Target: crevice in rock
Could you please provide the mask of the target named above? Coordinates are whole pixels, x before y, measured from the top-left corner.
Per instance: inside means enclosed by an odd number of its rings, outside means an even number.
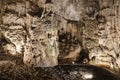
[[[50,0],[46,0],[45,4],[46,3],[52,3],[52,1]]]

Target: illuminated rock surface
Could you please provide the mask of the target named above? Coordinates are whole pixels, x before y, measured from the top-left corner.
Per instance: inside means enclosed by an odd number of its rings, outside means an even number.
[[[62,60],[62,58],[65,65],[67,59],[69,63],[70,62],[80,62],[84,63],[84,60],[88,59],[87,63],[90,64],[98,66],[104,66],[119,72],[120,68],[120,13],[120,0],[0,0],[0,55],[3,56],[7,55],[18,56],[20,55],[24,63],[29,66],[38,67],[46,67],[58,65],[58,58]],[[63,40],[65,39],[60,34],[64,35],[70,34],[70,36],[68,35],[67,40]],[[83,54],[85,51],[86,55],[87,56],[83,56],[84,54]],[[59,42],[58,44],[58,40],[59,38]],[[59,46],[57,45],[60,44]]]

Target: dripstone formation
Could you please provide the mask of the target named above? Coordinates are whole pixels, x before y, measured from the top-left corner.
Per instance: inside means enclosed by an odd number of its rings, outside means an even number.
[[[1,55],[8,54],[15,56],[22,55],[22,59],[25,64],[29,66],[40,67],[45,67],[54,66],[59,64],[60,61],[63,62],[62,64],[66,64],[67,60],[71,63],[71,62],[75,62],[86,63],[98,66],[103,66],[109,68],[113,70],[118,71],[120,70],[120,48],[120,41],[119,43],[120,39],[119,35],[120,31],[119,25],[120,27],[120,5],[119,7],[120,1],[118,0],[0,0],[0,49]],[[59,58],[59,62],[58,61]]]

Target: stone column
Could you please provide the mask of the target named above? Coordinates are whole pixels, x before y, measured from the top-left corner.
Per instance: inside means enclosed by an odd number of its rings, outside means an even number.
[[[30,5],[34,7],[34,5],[32,5],[28,2],[25,4],[27,4],[26,6],[27,10],[26,15],[26,24],[27,38],[25,48],[24,56],[23,60],[26,65],[36,67],[47,67],[54,66],[58,64],[57,57],[59,53],[58,46],[58,41],[57,43],[58,37],[57,32],[57,28],[55,24],[56,24],[54,18],[53,20],[53,16],[47,16],[43,19],[46,21],[42,22],[42,20],[44,20],[39,17],[35,15],[35,16],[30,15],[29,13]],[[47,22],[48,21],[50,22]]]

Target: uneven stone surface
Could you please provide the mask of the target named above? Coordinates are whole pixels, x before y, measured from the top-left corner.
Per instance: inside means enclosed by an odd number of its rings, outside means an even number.
[[[27,79],[32,80],[120,80],[119,75],[120,74],[115,74],[114,72],[107,70],[103,68],[93,66],[89,65],[59,65],[54,67],[42,68],[35,68],[27,67],[24,65],[19,65],[7,64],[7,66],[5,65],[0,65],[0,79],[3,80],[29,80]]]
[[[84,38],[83,42],[87,48],[89,48],[90,55],[89,56],[91,60],[90,64],[99,65],[105,65],[117,71],[119,71],[120,66],[119,63],[119,51],[120,53],[119,48],[120,48],[119,45],[119,19],[118,19],[120,16],[119,10],[120,8],[119,6],[120,2],[116,0],[117,1],[115,1],[108,3],[106,2],[108,1],[103,1],[103,4],[101,1],[100,5],[101,4],[105,5],[104,9],[102,9],[100,10],[98,15],[96,16],[96,20],[92,21],[89,21],[91,20],[85,22],[85,26],[86,24],[84,31]]]
[[[26,33],[25,32],[23,28],[24,25],[25,27],[24,21],[25,23],[25,16],[24,18],[25,12],[25,3],[23,2],[18,2],[12,1],[10,2],[6,0],[6,1],[7,2],[5,3],[9,5],[5,5],[4,3],[6,2],[3,2],[2,1],[3,5],[1,5],[5,8],[4,11],[4,15],[2,17],[3,24],[1,26],[1,33],[4,35],[5,39],[9,44],[5,45],[3,45],[6,52],[7,51],[9,52],[7,53],[13,54],[13,55],[17,53],[22,54],[25,38]]]
[[[46,67],[56,65],[58,64],[57,59],[58,53],[59,55],[58,45],[57,38],[58,40],[57,34],[57,30],[52,26],[51,25],[52,24],[47,24],[49,25],[51,26],[43,26],[46,25],[46,24],[39,23],[38,25],[36,24],[32,24],[35,25],[31,27],[35,28],[31,30],[30,33],[30,38],[28,37],[26,44],[26,46],[24,54],[24,61],[27,65],[28,64],[39,67],[39,66],[43,67],[41,66]]]
[[[45,67],[54,66],[58,64],[57,58],[59,53],[58,47],[58,43],[57,26],[56,22],[54,18],[54,15],[48,11],[45,14],[44,9],[45,11],[47,10],[43,8],[43,11],[41,13],[41,17],[39,14],[40,12],[38,13],[37,13],[33,10],[32,9],[30,5],[32,3],[28,2],[26,2],[30,4],[28,5],[26,5],[27,9],[26,17],[27,21],[26,19],[26,24],[28,32],[27,34],[28,34],[26,42],[24,56],[24,60],[23,58],[24,63],[30,66],[41,67]],[[37,7],[39,11],[39,7],[34,5],[31,6],[36,9]],[[32,13],[36,13],[37,14],[32,14]],[[30,10],[31,8],[31,12]]]
[[[71,1],[67,0],[53,0],[53,3],[55,7],[53,8],[55,8],[54,11],[55,13],[65,18],[65,19],[79,21],[80,18],[84,16],[83,15],[85,9],[84,8],[83,1],[79,0],[69,0]]]
[[[91,0],[88,1],[86,0],[86,3],[82,7],[86,9],[84,18],[80,19],[80,21],[78,21],[74,19],[63,20],[62,25],[64,22],[65,26],[64,25],[63,28],[65,32],[69,32],[73,35],[71,36],[76,36],[82,44],[82,48],[88,48],[89,52],[90,63],[89,61],[89,63],[94,65],[101,66],[106,66],[114,70],[119,71],[120,68],[119,63],[120,65],[119,58],[119,25],[120,27],[119,23],[120,11],[119,13],[120,8],[119,4],[120,4],[119,0],[112,0],[114,1],[106,0],[102,0],[97,1],[95,0],[91,1]],[[64,5],[59,8],[62,10],[65,16],[64,10],[61,9],[65,6]],[[67,0],[66,1],[66,3],[64,2],[63,4],[67,4]],[[60,3],[62,6],[62,2]],[[76,10],[76,12],[80,12],[78,11]],[[90,3],[87,4],[87,2],[88,2]],[[73,3],[75,3],[74,0]],[[66,16],[65,19],[67,19]],[[76,14],[75,16],[77,16]],[[63,15],[62,17],[64,17]]]
[[[24,55],[24,60],[23,58],[24,63],[29,65],[32,66],[38,66],[36,67],[45,66],[53,66],[58,64],[57,62],[58,54],[60,59],[61,58],[70,58],[71,62],[72,62],[82,57],[76,55],[80,55],[83,49],[84,53],[88,48],[87,55],[89,55],[90,62],[88,63],[90,64],[98,66],[106,66],[116,71],[120,71],[120,55],[119,57],[120,51],[119,52],[120,45],[119,33],[120,19],[120,5],[119,7],[120,1],[118,0],[26,0],[28,1],[22,0],[1,0],[0,3],[0,45],[1,55],[3,55],[2,53],[10,54],[15,55],[20,55],[20,54]],[[68,42],[71,41],[70,43],[65,43],[63,38],[62,42],[59,42],[60,44],[59,46],[60,48],[59,50],[58,46],[58,38],[60,38],[60,34],[65,34],[69,33],[73,37],[67,40]],[[74,44],[74,40],[76,40],[72,38],[77,38],[78,42]],[[63,30],[59,35],[57,34],[59,30]],[[85,56],[84,55],[83,59],[87,57]],[[66,51],[67,52],[63,52],[61,51]],[[59,53],[60,49],[60,54]]]
[[[58,43],[57,41],[58,39],[56,25],[57,27],[55,20],[52,18],[54,17],[49,11],[49,10],[46,12],[42,11],[47,9],[42,8],[44,9],[39,8],[39,6],[33,2],[29,1],[25,1],[21,0],[15,1],[14,0],[10,1],[6,0],[6,2],[2,1],[0,2],[2,3],[4,3],[0,5],[4,8],[3,11],[1,7],[1,11],[2,10],[4,15],[1,14],[2,18],[1,30],[1,34],[5,37],[1,37],[2,43],[1,48],[4,53],[14,55],[24,55],[23,58],[24,63],[30,66],[40,67],[44,67],[53,66],[58,64],[57,57],[59,53],[58,47]],[[4,40],[3,42],[3,38],[5,38]],[[7,42],[4,42],[5,41]],[[6,44],[3,44],[4,43]]]

